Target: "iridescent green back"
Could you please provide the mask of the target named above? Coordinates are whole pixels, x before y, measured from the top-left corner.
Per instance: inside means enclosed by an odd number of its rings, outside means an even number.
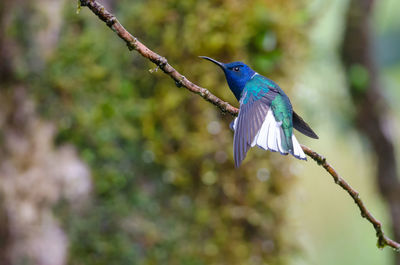
[[[241,101],[241,107],[252,102],[259,100],[264,97],[274,96],[270,104],[274,115],[277,122],[282,122],[282,128],[284,133],[282,141],[282,146],[285,151],[291,150],[293,148],[291,139],[293,130],[292,113],[293,113],[292,106],[289,99],[282,89],[273,81],[261,75],[257,74],[246,84],[243,93],[244,98]]]

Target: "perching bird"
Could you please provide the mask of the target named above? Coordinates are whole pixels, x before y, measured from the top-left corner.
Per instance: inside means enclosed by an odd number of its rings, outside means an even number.
[[[291,154],[298,159],[306,160],[306,157],[293,132],[293,127],[305,135],[315,139],[319,138],[306,122],[297,114],[293,111],[291,103],[288,97],[280,87],[273,81],[259,74],[242,62],[222,63],[208,57],[199,56],[216,64],[224,71],[226,79],[231,90],[240,104],[239,116],[231,123],[231,127],[234,131],[234,142],[233,146],[234,154],[235,166],[239,167],[246,155],[250,147],[258,146],[266,150],[270,150],[274,152],[279,152],[283,155]]]

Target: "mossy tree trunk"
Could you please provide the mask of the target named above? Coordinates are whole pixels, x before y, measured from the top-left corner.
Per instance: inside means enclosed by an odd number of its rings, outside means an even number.
[[[383,89],[382,85],[379,81],[379,71],[374,55],[374,47],[373,32],[371,23],[375,0],[351,0],[348,11],[344,38],[342,46],[342,58],[347,74],[347,78],[349,86],[349,91],[356,110],[355,123],[357,128],[368,140],[374,153],[377,168],[376,179],[381,195],[386,201],[390,210],[392,225],[394,234],[394,238],[398,243],[400,240],[400,183],[398,175],[394,144],[389,133],[386,132],[385,125],[388,109],[388,103],[383,96]],[[396,255],[396,264],[400,265],[400,255]]]

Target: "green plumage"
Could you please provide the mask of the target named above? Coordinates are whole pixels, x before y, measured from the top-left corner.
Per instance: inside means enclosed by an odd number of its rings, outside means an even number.
[[[252,146],[257,146],[265,150],[269,150],[275,152],[279,152],[283,155],[291,154],[298,159],[306,160],[306,157],[301,147],[293,133],[293,127],[311,138],[319,138],[303,119],[293,111],[292,106],[289,99],[282,89],[273,81],[259,74],[242,62],[222,63],[208,57],[201,57],[218,65],[224,72],[229,86],[231,90],[240,103],[240,110],[237,118],[231,123],[231,127],[234,131],[234,158],[236,167],[240,166],[248,151]]]
[[[293,150],[292,140],[291,140],[293,128],[292,117],[292,108],[288,97],[283,96],[278,94],[271,103],[271,108],[274,114],[276,122],[282,122],[281,126],[284,134],[282,138],[282,146],[285,151]]]
[[[242,104],[248,104],[250,99],[256,101],[260,99],[268,93],[273,84],[268,82],[267,82],[266,78],[260,75],[256,75],[246,84],[245,88],[242,93],[246,93],[246,95],[242,95],[243,101],[242,99]]]
[[[275,117],[276,121],[282,123],[283,135],[281,135],[282,141],[282,146],[285,151],[293,150],[293,146],[291,138],[293,129],[292,114],[292,109],[291,104],[289,99],[279,86],[271,80],[263,76],[256,74],[246,85],[243,93],[247,93],[244,95],[242,95],[243,100],[240,104],[245,105],[252,102],[250,101],[256,101],[264,97],[269,97],[271,101],[270,102],[271,108]]]

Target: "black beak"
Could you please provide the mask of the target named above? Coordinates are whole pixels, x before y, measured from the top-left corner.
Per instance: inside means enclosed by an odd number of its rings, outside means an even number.
[[[203,56],[199,56],[199,57],[210,61],[214,63],[220,67],[221,67],[224,71],[226,67],[224,66],[226,65],[213,59],[209,57]]]

